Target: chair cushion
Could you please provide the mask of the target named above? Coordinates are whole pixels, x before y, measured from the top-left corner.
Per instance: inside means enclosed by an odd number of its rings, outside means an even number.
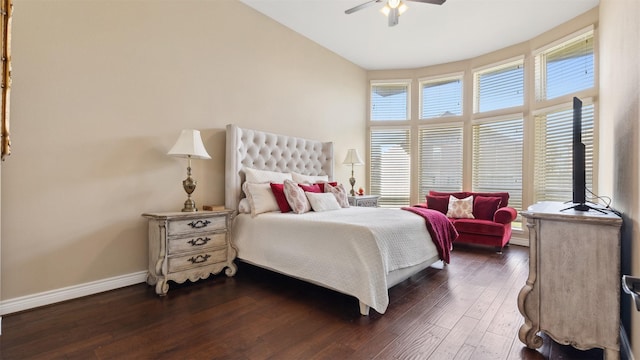
[[[426,199],[427,208],[431,209],[436,210],[444,214],[446,214],[448,209],[449,201],[449,195],[445,196],[436,196],[428,195],[427,194]]]
[[[486,235],[500,237],[504,234],[505,228],[503,224],[496,223],[492,221],[487,220],[471,219],[455,219],[453,222],[454,226],[458,232],[463,233],[469,233]]]
[[[495,213],[500,206],[502,201],[501,197],[475,196],[473,206],[473,214],[476,219],[489,220],[493,221]]]
[[[509,197],[510,197],[508,192],[504,192],[484,193],[480,192],[474,193],[468,193],[478,197],[482,196],[487,197],[500,197],[501,199],[500,207],[507,207],[508,205]]]

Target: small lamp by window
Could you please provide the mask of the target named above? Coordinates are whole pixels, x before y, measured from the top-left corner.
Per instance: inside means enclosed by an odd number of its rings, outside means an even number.
[[[354,187],[356,181],[354,177],[354,165],[364,165],[364,163],[356,149],[349,149],[345,158],[343,164],[347,165],[351,165],[351,176],[349,180],[350,184],[351,184],[351,188],[350,192],[351,196],[355,196],[355,192]]]
[[[191,195],[195,190],[197,182],[191,177],[191,159],[211,159],[204,146],[200,135],[200,131],[196,130],[188,129],[182,131],[178,139],[172,148],[169,150],[168,155],[186,158],[188,158],[187,177],[183,182],[184,189],[188,196],[188,197],[184,204],[183,212],[193,212],[197,211],[195,201],[191,199]]]

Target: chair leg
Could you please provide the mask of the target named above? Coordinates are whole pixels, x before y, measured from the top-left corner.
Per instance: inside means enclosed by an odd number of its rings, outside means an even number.
[[[495,249],[497,254],[501,255],[502,253],[503,248],[501,247],[496,246]]]

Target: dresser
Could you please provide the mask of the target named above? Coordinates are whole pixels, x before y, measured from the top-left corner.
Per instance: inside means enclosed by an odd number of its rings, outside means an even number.
[[[537,334],[542,331],[557,342],[583,350],[597,347],[604,349],[605,359],[619,359],[620,341],[620,229],[623,221],[619,216],[608,211],[602,213],[592,210],[585,212],[571,210],[561,211],[570,205],[554,202],[542,202],[530,207],[521,214],[526,219],[529,232],[529,273],[526,283],[518,294],[518,307],[524,318],[524,323],[519,330],[519,338],[528,348],[541,348],[543,339]]]
[[[221,272],[224,268],[226,276],[232,276],[238,271],[234,261],[237,251],[231,244],[229,232],[232,210],[227,210],[213,211],[154,213],[146,213],[141,215],[148,219],[149,262],[147,283],[155,286],[156,293],[165,296],[169,288],[168,280],[182,283],[187,280],[196,281]]]
[[[378,207],[378,200],[380,196],[378,195],[358,195],[354,196],[348,196],[348,201],[350,205],[350,206],[371,207]]]

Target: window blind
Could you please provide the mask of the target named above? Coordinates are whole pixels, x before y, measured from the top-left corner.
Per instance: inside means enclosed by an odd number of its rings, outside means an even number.
[[[370,116],[372,121],[381,120],[408,120],[408,107],[409,85],[408,83],[403,83],[399,84],[395,84],[373,84],[371,87],[371,95],[370,99],[371,105],[371,111]]]
[[[587,32],[550,48],[535,56],[536,100],[552,99],[564,95],[594,87],[595,82],[594,67],[594,47],[593,30]]]
[[[535,116],[535,148],[534,191],[535,201],[572,201],[572,165],[573,111],[569,103],[565,109],[546,113]],[[587,189],[592,189],[593,179],[593,138],[594,104],[584,105],[582,115],[582,141],[586,147],[585,166],[586,183]]]
[[[424,81],[420,82],[421,88],[421,97],[420,118],[425,119],[450,116],[458,116],[462,115],[462,99],[463,95],[462,86],[462,76],[455,76],[457,77],[443,78],[434,80]]]
[[[506,191],[510,193],[509,206],[518,210],[522,210],[522,167],[523,145],[523,118],[486,122],[473,125],[473,145],[472,186],[474,192],[502,192]]]
[[[523,59],[511,62],[474,73],[474,112],[476,113],[508,108],[523,105],[524,99],[524,72]]]
[[[420,202],[424,201],[426,196],[430,190],[449,192],[462,191],[463,169],[463,127],[461,123],[455,125],[437,126],[421,128],[419,132],[419,192]]]
[[[371,171],[370,182],[370,193],[380,195],[379,202],[379,206],[384,207],[399,207],[409,205],[410,201],[411,153],[410,129],[382,129],[380,130],[372,129],[370,135],[370,167]]]

